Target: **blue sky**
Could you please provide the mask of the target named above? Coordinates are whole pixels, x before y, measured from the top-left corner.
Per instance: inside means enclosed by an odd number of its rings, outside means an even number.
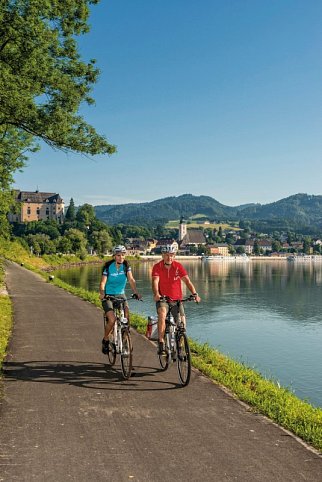
[[[321,195],[322,163],[322,2],[311,0],[102,0],[98,6],[93,6],[90,19],[91,31],[79,41],[84,59],[95,58],[102,74],[93,90],[96,106],[82,106],[81,112],[90,123],[113,144],[117,145],[118,153],[110,157],[99,156],[92,158],[55,151],[46,146],[31,156],[26,169],[14,177],[18,189],[59,192],[67,204],[72,196],[77,205],[87,203],[94,205],[151,201],[160,198],[188,193],[213,197],[223,204],[232,206],[252,202],[269,203],[300,192]]]

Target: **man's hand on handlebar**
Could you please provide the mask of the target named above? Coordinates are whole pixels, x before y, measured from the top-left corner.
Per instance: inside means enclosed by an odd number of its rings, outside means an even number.
[[[200,295],[199,297],[198,293],[194,293],[191,295],[196,303],[199,303],[201,300]]]

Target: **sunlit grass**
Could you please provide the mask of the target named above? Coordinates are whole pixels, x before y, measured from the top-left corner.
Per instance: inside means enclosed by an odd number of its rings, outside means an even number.
[[[4,267],[0,266],[0,369],[1,369],[11,331],[12,325],[12,305],[9,296],[5,294],[4,287],[4,273],[3,268]]]
[[[197,222],[197,216],[195,216],[193,220],[191,217],[187,223],[187,229],[195,228],[214,229],[219,230],[219,226],[220,227],[224,230],[235,230],[237,231],[241,229],[237,227],[226,223],[211,223]],[[170,229],[178,229],[179,227],[180,220],[171,220],[166,223],[165,228]]]

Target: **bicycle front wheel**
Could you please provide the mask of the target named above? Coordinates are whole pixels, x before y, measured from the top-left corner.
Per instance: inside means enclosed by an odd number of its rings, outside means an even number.
[[[170,361],[169,345],[168,334],[166,334],[165,337],[165,347],[166,351],[164,354],[160,354],[158,355],[159,359],[159,361],[162,371],[166,371],[168,369]]]
[[[109,345],[108,358],[110,364],[112,367],[115,363],[116,359],[116,346],[114,342],[114,336],[113,338],[111,337],[109,341]]]
[[[123,377],[126,379],[129,379],[131,375],[132,367],[132,347],[130,335],[128,330],[124,330],[122,333],[122,342],[121,363]]]
[[[182,386],[186,386],[189,384],[191,373],[191,358],[189,345],[187,337],[185,333],[178,334],[177,343],[177,365],[179,377]]]

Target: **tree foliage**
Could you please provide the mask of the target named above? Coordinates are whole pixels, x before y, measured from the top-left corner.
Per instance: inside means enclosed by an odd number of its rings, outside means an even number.
[[[37,254],[65,253],[86,254],[87,250],[93,249],[96,253],[103,255],[110,251],[114,243],[118,244],[114,238],[113,231],[104,223],[98,220],[95,216],[93,205],[85,204],[78,209],[74,220],[68,219],[62,224],[54,220],[43,220],[20,223],[13,223],[12,228],[12,234],[18,237],[26,247],[32,248],[33,252]]]
[[[93,100],[90,96],[92,85],[96,82],[99,72],[95,65],[95,60],[85,62],[81,60],[76,41],[76,37],[88,32],[89,5],[99,3],[97,0],[1,0],[0,21],[0,100],[0,125],[4,136],[16,134],[19,140],[23,135],[23,143],[30,143],[35,138],[40,138],[53,147],[89,154],[112,154],[116,148],[110,145],[104,137],[96,133],[95,129],[86,123],[78,113],[81,103],[93,104]]]
[[[95,65],[95,60],[83,61],[78,50],[77,37],[88,32],[89,5],[98,3],[98,0],[0,0],[0,189],[1,193],[0,229],[5,230],[5,218],[11,203],[10,187],[13,181],[13,172],[23,167],[29,153],[37,149],[40,140],[55,148],[92,155],[99,154],[112,154],[116,149],[77,113],[82,103],[94,104],[90,95],[92,87],[97,80],[99,72]]]

